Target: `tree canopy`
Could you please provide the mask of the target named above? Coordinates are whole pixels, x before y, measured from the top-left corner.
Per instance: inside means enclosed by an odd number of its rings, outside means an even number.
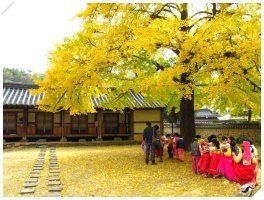
[[[246,108],[251,108],[254,115],[260,115],[261,67],[261,56],[260,13],[261,5],[256,3],[216,4],[205,4],[204,8],[192,14],[188,12],[189,4],[184,3],[180,4],[176,3],[140,4],[135,3],[121,4],[112,3],[104,4],[87,4],[87,8],[77,16],[83,18],[83,25],[81,30],[72,36],[65,38],[63,44],[56,44],[56,50],[50,52],[50,67],[46,72],[46,79],[35,81],[40,87],[34,94],[45,93],[44,97],[39,103],[45,105],[38,108],[48,111],[56,112],[62,109],[67,110],[72,114],[95,112],[90,96],[106,96],[109,101],[99,105],[103,108],[122,111],[125,107],[131,107],[126,97],[132,91],[140,93],[152,100],[156,100],[169,109],[175,108],[175,112],[179,111],[181,99],[194,99],[195,108],[206,106],[215,110],[219,109],[223,112],[227,106],[233,114],[241,112]]]

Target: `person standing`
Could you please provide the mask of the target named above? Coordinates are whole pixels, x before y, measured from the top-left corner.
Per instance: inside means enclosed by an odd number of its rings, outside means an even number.
[[[155,149],[155,155],[160,158],[159,162],[163,162],[163,158],[162,160],[163,154],[163,150],[164,144],[162,142],[161,136],[162,138],[162,136],[159,131],[159,127],[160,126],[157,125],[153,126],[155,128],[153,129],[157,131],[158,139],[159,137],[159,142],[160,143],[156,144]]]
[[[168,139],[168,144],[167,149],[168,147],[168,152],[169,158],[173,158],[173,138],[171,134]]]
[[[211,140],[212,146],[209,146],[209,149],[211,157],[210,163],[208,171],[209,174],[213,175],[214,178],[218,178],[221,177],[221,173],[217,171],[217,167],[221,157],[220,145],[219,141],[215,138],[214,138]]]
[[[257,161],[254,157],[253,153],[250,146],[250,142],[248,141],[243,141],[242,146],[242,153],[238,153],[236,156],[234,152],[233,154],[233,158],[235,162],[234,166],[234,170],[237,181],[241,186],[240,189],[240,194],[244,196],[246,195],[251,197],[252,191],[256,186],[257,185],[256,178],[256,170]]]
[[[184,158],[185,150],[185,142],[181,134],[179,136],[179,140],[177,141],[176,146],[178,158],[175,158],[181,161],[184,161],[185,157]]]
[[[191,145],[191,151],[192,165],[192,169],[193,173],[198,174],[199,174],[200,170],[200,162],[201,154],[199,148],[199,146],[196,135],[193,139],[193,143]]]
[[[222,144],[220,144],[221,155],[220,158],[217,168],[217,171],[221,173],[226,179],[230,181],[235,181],[236,183],[236,179],[234,171],[233,163],[233,159],[231,146],[228,142],[228,138],[224,136],[222,138]]]
[[[151,158],[152,164],[156,164],[155,161],[155,147],[153,143],[152,145],[152,136],[156,137],[156,138],[158,137],[157,132],[151,125],[151,122],[149,121],[147,122],[146,123],[147,127],[144,129],[143,138],[144,142],[145,140],[146,150],[146,156],[145,161],[147,165],[149,162],[149,158],[150,150],[151,148]]]

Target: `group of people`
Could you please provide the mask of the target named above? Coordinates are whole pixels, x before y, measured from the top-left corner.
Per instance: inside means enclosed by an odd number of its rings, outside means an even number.
[[[185,143],[181,135],[177,133],[176,132],[176,137],[169,137],[168,141],[167,141],[165,136],[164,135],[159,133],[159,126],[156,125],[152,127],[150,122],[149,121],[145,124],[148,126],[144,129],[143,137],[142,148],[146,156],[145,161],[147,165],[149,162],[149,157],[151,154],[151,160],[152,164],[156,164],[155,159],[155,157],[158,157],[160,162],[163,162],[163,159],[162,159],[164,151],[164,147],[167,142],[168,144],[168,153],[170,158],[173,158],[173,155],[175,155],[176,159],[180,161],[184,161],[185,149]],[[153,138],[159,142],[153,142]]]
[[[238,182],[240,185],[240,194],[244,196],[250,196],[257,183],[256,179],[257,171],[258,152],[254,145],[252,140],[248,139],[242,142],[242,148],[238,147],[236,143],[235,138],[231,136],[227,138],[223,135],[221,143],[217,140],[216,135],[211,135],[207,138],[207,142],[205,139],[201,139],[200,135],[196,135],[193,139],[191,146],[192,169],[193,173],[200,174],[206,178],[210,176],[217,178],[223,176],[228,180]]]
[[[200,135],[195,135],[191,144],[191,149],[190,156],[192,160],[192,171],[196,174],[200,174],[205,178],[211,177],[216,178],[224,177],[228,180],[238,182],[240,185],[240,194],[244,196],[250,196],[257,183],[256,179],[257,171],[258,152],[254,145],[252,140],[248,139],[243,141],[241,149],[236,143],[235,138],[231,136],[227,138],[223,135],[221,143],[218,140],[216,135],[211,135],[206,139],[202,139]],[[152,127],[150,122],[146,122],[147,127],[144,130],[142,146],[145,153],[145,161],[148,165],[150,153],[151,155],[151,160],[152,164],[156,164],[155,157],[159,157],[161,162],[164,160],[162,159],[165,145],[167,143],[169,159],[174,157],[180,161],[184,161],[185,157],[185,150],[186,148],[185,143],[181,135],[177,133],[172,137],[170,136],[167,141],[165,136],[159,133],[159,128],[157,125]],[[152,142],[157,139],[159,143]]]

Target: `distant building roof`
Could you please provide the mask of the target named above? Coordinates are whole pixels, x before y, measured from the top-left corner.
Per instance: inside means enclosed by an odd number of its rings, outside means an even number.
[[[42,94],[35,96],[31,95],[29,91],[27,90],[34,88],[38,88],[38,85],[32,84],[26,84],[8,83],[4,83],[3,86],[3,105],[6,106],[37,106],[37,102],[41,99],[42,99],[44,95]],[[145,102],[145,97],[142,95],[137,93],[131,92],[129,96],[127,97],[132,107],[143,108],[162,108],[162,106],[157,102]],[[107,101],[107,97],[102,97],[96,98],[92,96],[91,97],[91,103],[92,101],[94,107],[98,107],[99,102]]]
[[[218,113],[208,109],[201,109],[196,111],[195,112],[195,118],[198,119],[217,119],[217,117],[221,117],[222,116],[218,114]]]

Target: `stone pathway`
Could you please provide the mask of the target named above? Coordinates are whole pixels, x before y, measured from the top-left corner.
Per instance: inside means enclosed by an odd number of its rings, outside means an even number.
[[[56,154],[56,146],[51,146],[50,149],[49,167],[48,176],[48,189],[49,193],[48,197],[62,197],[61,193],[62,189],[59,173],[59,169],[58,162]],[[32,169],[30,173],[29,179],[26,180],[23,186],[23,188],[20,192],[23,196],[29,194],[34,194],[36,188],[38,184],[38,180],[43,169],[47,147],[48,146],[42,146],[40,147],[41,149],[38,158]]]
[[[47,146],[41,146],[41,149],[36,162],[33,166],[33,167],[30,173],[29,178],[24,182],[23,189],[19,192],[23,195],[30,194],[35,192],[35,189],[38,184],[38,179],[40,176],[40,174],[43,169],[43,164],[44,166],[46,152]]]
[[[59,173],[59,169],[58,162],[56,154],[56,147],[54,146],[52,147],[50,147],[49,171],[49,175],[48,190],[50,194],[49,197],[61,197],[61,190],[62,190]]]

